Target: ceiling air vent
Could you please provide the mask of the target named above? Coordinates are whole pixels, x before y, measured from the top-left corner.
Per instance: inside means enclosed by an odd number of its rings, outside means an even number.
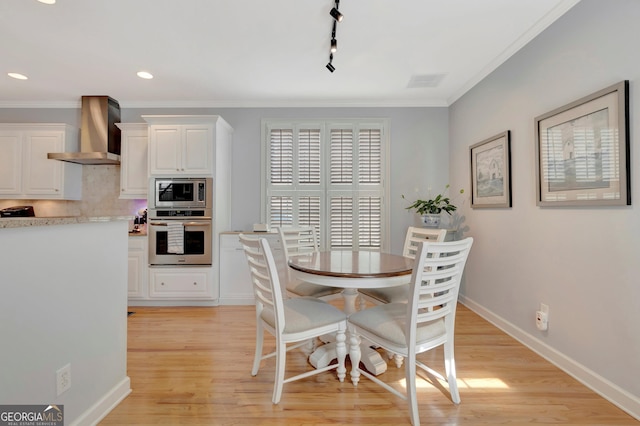
[[[434,88],[438,86],[447,74],[424,74],[422,75],[414,75],[411,77],[407,87],[410,88]]]

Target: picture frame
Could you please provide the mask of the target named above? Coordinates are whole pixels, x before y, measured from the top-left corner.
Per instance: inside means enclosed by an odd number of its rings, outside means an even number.
[[[471,172],[471,208],[511,208],[511,174],[510,131],[508,130],[470,146]]]
[[[538,206],[607,206],[631,204],[630,178],[629,107],[629,81],[624,80],[535,118],[536,192]]]

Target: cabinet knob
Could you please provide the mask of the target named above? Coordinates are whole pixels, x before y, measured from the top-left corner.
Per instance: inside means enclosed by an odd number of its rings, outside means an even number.
[[[193,285],[197,285],[197,282],[194,282]]]
[[[161,282],[161,285],[163,286],[166,284],[163,282]]]

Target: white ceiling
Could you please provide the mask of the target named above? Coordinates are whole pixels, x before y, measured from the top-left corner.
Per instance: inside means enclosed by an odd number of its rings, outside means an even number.
[[[108,95],[118,100],[123,107],[207,106],[214,107],[343,106],[448,106],[580,0],[343,0],[338,7],[345,17],[337,26],[338,49],[333,60],[334,74],[326,70],[333,19],[329,16],[334,0],[59,0],[55,5],[46,5],[33,0],[1,0],[0,13],[0,107],[58,107],[79,105],[81,95]],[[411,80],[435,76],[444,77],[436,87],[408,87]],[[144,81],[135,75],[140,70],[150,71],[156,78]],[[16,80],[6,76],[10,71],[28,75],[28,80]]]

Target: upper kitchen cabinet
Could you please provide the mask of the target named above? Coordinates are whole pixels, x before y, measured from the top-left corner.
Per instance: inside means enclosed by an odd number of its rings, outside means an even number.
[[[121,188],[120,195],[120,199],[146,199],[148,186],[148,124],[144,123],[115,123],[121,130],[121,151],[120,184]]]
[[[141,117],[149,123],[149,176],[162,176],[173,175],[206,177],[214,175],[215,153],[217,141],[221,138],[231,138],[232,129],[220,116],[171,116],[167,115],[157,116],[146,115]]]
[[[77,200],[81,199],[82,183],[82,165],[47,159],[48,152],[78,152],[78,131],[69,125],[61,124],[0,124],[0,198],[9,199],[62,199]]]

